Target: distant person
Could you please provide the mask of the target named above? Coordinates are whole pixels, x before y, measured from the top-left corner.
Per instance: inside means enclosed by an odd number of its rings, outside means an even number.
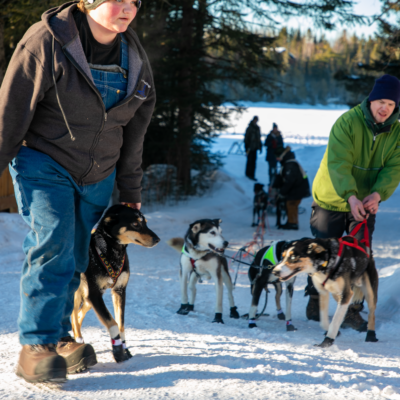
[[[275,153],[276,149],[284,147],[283,140],[281,133],[278,129],[277,123],[273,123],[273,128],[267,136],[264,145],[267,147],[266,160],[268,162],[269,168],[269,185],[272,185],[277,172],[277,161]]]
[[[318,238],[341,237],[345,232],[349,233],[361,221],[369,215],[367,221],[371,245],[376,216],[380,203],[390,198],[400,181],[400,125],[399,120],[400,81],[395,76],[385,75],[376,80],[371,93],[362,103],[342,115],[335,123],[331,131],[327,148],[314,181],[312,191],[314,199],[310,221],[312,234]],[[349,308],[342,327],[350,327],[365,332],[367,324],[360,315],[362,304],[353,304]],[[305,293],[311,296],[306,311],[308,319],[319,320],[319,296],[310,278]],[[361,239],[364,233],[362,229],[355,237]]]
[[[283,199],[286,203],[287,217],[287,223],[277,227],[281,229],[294,230],[299,230],[298,209],[302,199],[311,196],[309,182],[306,174],[303,168],[295,158],[295,155],[289,146],[284,149],[283,147],[279,147],[275,152],[277,159],[282,165],[281,169],[274,182],[273,187],[279,189],[277,204],[282,202]]]
[[[259,118],[255,115],[252,120],[249,124],[246,130],[244,141],[247,158],[246,170],[245,175],[250,179],[256,181],[255,174],[257,155],[258,150],[261,154],[262,149],[261,136],[260,129],[257,123]]]

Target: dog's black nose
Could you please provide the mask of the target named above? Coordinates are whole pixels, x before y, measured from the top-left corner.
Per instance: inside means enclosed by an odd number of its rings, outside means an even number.
[[[224,247],[226,248],[229,244],[229,242],[228,241],[224,241],[223,244]]]
[[[158,237],[153,237],[153,242],[156,244],[160,242],[160,238]]]

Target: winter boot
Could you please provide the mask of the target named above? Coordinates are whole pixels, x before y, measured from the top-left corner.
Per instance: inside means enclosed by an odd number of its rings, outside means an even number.
[[[285,224],[280,226],[279,229],[288,230],[297,230],[299,229],[298,224],[292,223],[287,223]]]
[[[44,345],[24,345],[21,351],[19,360],[16,372],[17,376],[24,378],[28,382],[34,383],[43,382],[65,382],[67,371],[66,362],[63,357],[58,355],[53,344],[46,344]]]
[[[363,306],[362,304],[351,304],[348,309],[346,316],[341,326],[341,327],[345,329],[347,328],[351,328],[360,332],[367,332],[367,327],[368,323],[361,317],[360,312],[362,310]]]
[[[310,298],[306,308],[306,317],[310,320],[318,321],[320,320],[319,307],[319,295],[309,295]]]
[[[94,365],[97,364],[96,354],[93,348],[90,344],[77,343],[74,338],[68,336],[60,339],[57,345],[56,352],[65,359],[67,366],[67,373],[71,374],[81,372]]]

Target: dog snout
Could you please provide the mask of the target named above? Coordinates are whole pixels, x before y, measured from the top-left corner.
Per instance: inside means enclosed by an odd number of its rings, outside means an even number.
[[[226,248],[229,244],[229,242],[228,241],[224,241],[223,244],[224,248]]]
[[[158,236],[154,236],[156,237],[153,237],[153,241],[154,245],[158,244],[160,242],[160,238]]]

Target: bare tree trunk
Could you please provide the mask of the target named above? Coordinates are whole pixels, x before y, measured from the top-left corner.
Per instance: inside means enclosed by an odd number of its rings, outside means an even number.
[[[186,191],[190,186],[191,155],[190,151],[192,138],[193,110],[191,102],[193,98],[193,88],[191,84],[193,78],[192,65],[185,60],[190,59],[190,54],[192,50],[194,31],[194,0],[182,0],[182,23],[180,47],[179,51],[180,55],[181,67],[176,78],[178,83],[179,101],[178,124],[178,132],[176,146],[175,150],[178,179],[183,185]]]
[[[4,37],[4,20],[0,15],[0,86],[2,82],[3,81],[5,72],[6,64],[5,54]]]

